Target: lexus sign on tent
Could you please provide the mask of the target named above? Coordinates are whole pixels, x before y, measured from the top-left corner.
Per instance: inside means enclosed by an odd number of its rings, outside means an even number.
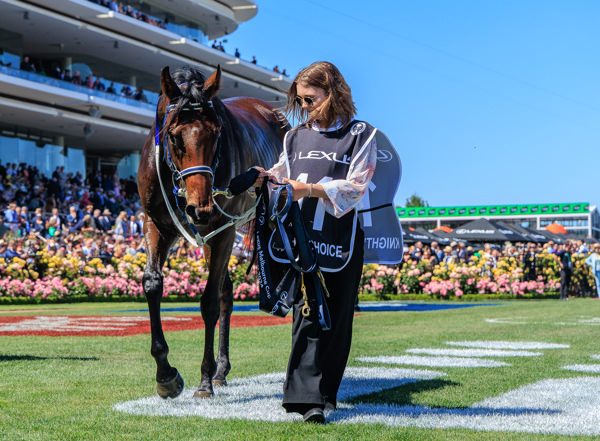
[[[453,230],[453,236],[472,242],[499,242],[510,241],[512,242],[527,241],[528,239],[518,234],[514,231],[500,226],[486,219],[483,218],[473,221]]]

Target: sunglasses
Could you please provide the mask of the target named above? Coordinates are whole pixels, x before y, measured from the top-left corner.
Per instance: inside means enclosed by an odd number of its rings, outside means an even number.
[[[302,106],[303,102],[307,104],[307,106],[312,107],[314,104],[314,100],[316,99],[309,97],[304,97],[296,96],[295,99],[296,103],[300,106]]]

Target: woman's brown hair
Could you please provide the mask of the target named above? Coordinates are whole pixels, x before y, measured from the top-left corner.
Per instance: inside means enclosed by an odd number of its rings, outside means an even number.
[[[314,63],[300,71],[296,76],[287,94],[287,100],[286,113],[309,125],[317,120],[322,128],[328,128],[335,124],[339,117],[344,125],[348,124],[353,118],[356,112],[356,108],[352,99],[351,89],[336,66],[328,62],[322,61]],[[298,84],[320,88],[326,92],[327,98],[319,108],[309,112],[296,102]]]

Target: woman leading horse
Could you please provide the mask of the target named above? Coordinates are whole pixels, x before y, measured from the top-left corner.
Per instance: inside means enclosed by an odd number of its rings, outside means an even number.
[[[284,117],[267,103],[251,98],[234,98],[221,101],[216,96],[219,89],[221,73],[219,66],[207,80],[197,69],[186,67],[177,70],[172,74],[166,66],[161,73],[161,95],[157,106],[156,119],[142,152],[138,174],[138,188],[145,213],[144,234],[146,242],[147,260],[142,283],[149,309],[151,328],[151,353],[157,364],[156,378],[158,394],[163,398],[175,398],[183,389],[183,380],[175,367],[168,363],[169,349],[162,330],[160,308],[163,291],[162,267],[175,240],[181,236],[204,248],[209,274],[205,290],[201,297],[201,312],[205,325],[205,342],[200,384],[194,396],[205,397],[213,395],[213,384],[224,384],[229,370],[229,328],[233,302],[232,284],[227,268],[235,237],[235,229],[254,216],[255,199],[246,192],[233,198],[226,190],[231,179],[257,163],[267,168],[276,162],[282,149],[282,140],[289,126]],[[215,326],[220,319],[218,353],[215,361],[214,347]]]
[[[307,301],[297,292],[291,296],[295,299],[292,332],[292,345],[283,391],[283,406],[287,412],[301,413],[305,422],[325,423],[324,410],[336,409],[337,395],[349,355],[351,345],[354,308],[362,271],[364,251],[364,234],[357,215],[357,207],[368,189],[375,170],[377,159],[376,129],[364,121],[354,120],[355,109],[350,88],[337,67],[328,62],[316,62],[299,72],[288,91],[288,111],[303,123],[287,133],[284,140],[284,149],[278,162],[266,172],[264,168],[257,167],[260,174],[254,185],[261,186],[265,178],[290,184],[294,201],[302,200],[301,211],[308,235],[316,250],[318,266],[324,273],[324,279],[329,295],[325,300],[330,313],[331,329],[323,330],[315,307],[313,313],[303,312]]]

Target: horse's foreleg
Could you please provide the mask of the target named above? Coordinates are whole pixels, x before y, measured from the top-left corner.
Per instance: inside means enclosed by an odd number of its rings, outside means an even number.
[[[172,241],[162,237],[152,222],[147,220],[145,224],[145,234],[147,253],[147,261],[142,281],[144,291],[147,301],[149,310],[151,330],[151,353],[155,360],[157,365],[156,378],[158,395],[162,398],[175,398],[183,391],[184,383],[176,368],[170,365],[167,358],[169,350],[162,328],[160,313],[160,307],[163,294],[163,278],[161,270]]]
[[[214,395],[212,380],[217,371],[217,365],[214,354],[214,341],[216,324],[219,319],[221,309],[219,300],[224,281],[231,252],[233,237],[233,233],[231,237],[221,236],[219,241],[215,246],[211,246],[209,263],[209,275],[205,289],[200,300],[202,317],[205,324],[205,338],[204,353],[201,368],[201,382],[193,396],[197,398],[205,398]],[[226,323],[221,322],[221,328]],[[227,320],[226,326],[230,325],[228,320]]]
[[[218,319],[218,298],[219,288],[217,282],[218,276],[211,270],[209,270],[209,275],[205,289],[200,300],[201,309],[201,313],[205,326],[205,337],[204,352],[201,367],[201,382],[194,394],[194,398],[207,398],[214,395],[211,379],[216,369],[216,364],[214,354],[214,340],[216,324]]]
[[[233,285],[228,273],[226,273],[221,294],[221,307],[219,323],[219,340],[217,360],[217,367],[215,375],[213,377],[213,386],[219,386],[226,385],[226,377],[231,368],[229,357],[229,346],[230,322],[233,306]]]

